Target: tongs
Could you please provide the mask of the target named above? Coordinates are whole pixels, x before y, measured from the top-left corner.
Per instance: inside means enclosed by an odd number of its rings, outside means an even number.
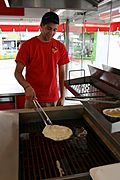
[[[33,99],[33,102],[35,106],[37,112],[38,112],[46,126],[48,125],[52,125],[52,123],[50,119],[43,109],[42,107],[37,100],[38,99]]]

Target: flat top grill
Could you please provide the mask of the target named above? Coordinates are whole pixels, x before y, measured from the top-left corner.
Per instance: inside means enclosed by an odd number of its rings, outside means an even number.
[[[100,140],[91,128],[86,124],[82,118],[78,120],[73,119],[72,121],[67,120],[53,121],[53,124],[63,125],[67,126],[72,129],[73,135],[70,139],[58,142],[45,138],[42,133],[44,126],[43,122],[36,122],[28,123],[24,124],[20,123],[20,134],[19,157],[19,180],[35,180],[55,178],[62,176],[64,176],[88,172],[90,168],[97,166],[114,163],[117,161],[110,151],[106,147]],[[82,126],[87,132],[87,136],[80,136],[80,130]],[[56,162],[59,162],[62,173],[57,166]]]

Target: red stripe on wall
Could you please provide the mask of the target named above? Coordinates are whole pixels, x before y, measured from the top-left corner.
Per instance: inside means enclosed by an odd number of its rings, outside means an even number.
[[[120,30],[120,22],[116,22],[118,23],[112,23],[111,22],[110,27],[107,27],[106,25],[106,28],[104,24],[102,28],[101,24],[96,27],[96,24],[95,27],[93,23],[92,27],[90,23],[90,27],[88,23],[87,27],[85,24],[83,27],[80,27],[70,26],[69,29],[70,32],[82,32],[84,30],[86,32],[92,32],[103,31],[103,32],[107,31],[107,32],[109,31],[114,32],[112,31]],[[19,32],[25,32],[27,30],[29,32],[38,32],[40,28],[40,26],[38,25],[0,25],[0,29],[4,32],[10,32],[14,31]],[[58,28],[58,31],[56,32],[64,32],[66,31],[66,27],[65,24],[60,24]]]
[[[9,16],[24,16],[24,8],[8,8],[10,7],[6,8],[8,7],[3,8],[5,7],[0,7],[0,15]]]
[[[25,32],[27,30],[29,32],[38,32],[40,28],[40,26],[38,25],[0,25],[0,29],[4,32],[9,32],[13,31],[20,32]],[[63,30],[62,25],[59,25],[58,30],[58,32],[63,32]]]
[[[39,28],[41,26],[33,25],[35,26],[29,25],[0,25],[0,29],[4,32],[10,32],[14,31],[19,32],[25,32],[26,30],[31,31],[36,31],[34,32],[39,31]]]

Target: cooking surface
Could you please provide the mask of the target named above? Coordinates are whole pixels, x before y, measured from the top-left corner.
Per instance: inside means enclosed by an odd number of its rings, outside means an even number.
[[[53,124],[63,125],[67,126],[73,130],[73,136],[69,139],[64,141],[58,142],[45,138],[41,132],[43,131],[44,125],[42,122],[20,123],[20,142],[19,149],[20,147],[19,162],[19,170],[20,180],[27,180],[25,179],[32,180],[45,179],[58,177],[62,174],[64,176],[88,172],[90,168],[97,166],[113,163],[117,162],[113,156],[103,144],[100,140],[90,128],[84,123],[84,119],[82,117],[81,119],[67,120],[53,121]],[[80,135],[81,131],[81,126],[87,131],[87,135]],[[60,163],[60,167],[62,171],[61,173],[57,166],[56,162]]]

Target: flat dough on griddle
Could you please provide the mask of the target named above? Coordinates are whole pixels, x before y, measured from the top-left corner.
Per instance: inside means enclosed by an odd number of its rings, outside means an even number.
[[[71,129],[65,126],[55,125],[48,125],[43,129],[42,133],[43,133],[45,137],[49,138],[55,141],[60,141],[65,140],[69,138],[70,138],[73,133]]]

